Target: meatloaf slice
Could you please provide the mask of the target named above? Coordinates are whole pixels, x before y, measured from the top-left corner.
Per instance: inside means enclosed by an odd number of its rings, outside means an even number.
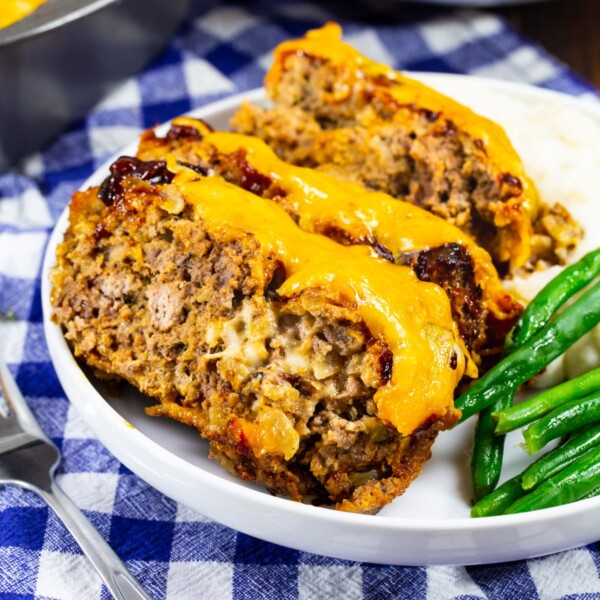
[[[181,163],[191,167],[206,175],[219,175],[235,185],[278,204],[305,230],[320,233],[344,245],[369,244],[381,256],[391,262],[412,267],[419,279],[439,284],[450,298],[454,321],[471,355],[478,364],[488,366],[499,356],[506,335],[522,311],[521,306],[503,289],[489,255],[461,230],[415,206],[337,179],[327,174],[283,163],[261,139],[227,132],[214,132],[207,124],[195,119],[182,117],[175,119],[165,135],[159,137],[153,129],[142,134],[137,156],[144,160],[162,160],[171,155]]]
[[[404,491],[420,471],[438,432],[451,426],[459,415],[453,408],[453,393],[470,361],[452,320],[448,298],[437,285],[419,281],[411,269],[390,264],[366,246],[343,247],[324,237],[302,231],[279,206],[222,180],[170,162],[123,158],[115,162],[103,186],[74,194],[70,207],[69,227],[57,251],[57,266],[52,274],[53,320],[61,325],[76,356],[102,377],[124,379],[158,402],[148,409],[149,414],[169,417],[193,426],[210,444],[210,455],[239,477],[263,483],[270,492],[297,500],[332,503],[341,510],[373,513]]]
[[[453,223],[475,238],[492,256],[497,267],[504,273],[527,264],[533,268],[540,261],[561,262],[582,237],[582,231],[564,209],[560,229],[546,227],[548,219],[537,218],[557,211],[539,204],[535,187],[525,174],[522,163],[504,132],[499,126],[419,82],[368,59],[341,41],[341,31],[338,25],[329,24],[321,29],[308,32],[305,38],[286,42],[276,48],[274,62],[265,80],[266,90],[274,105],[268,109],[246,103],[233,119],[234,128],[240,132],[261,137],[286,161],[319,169],[416,204]]]

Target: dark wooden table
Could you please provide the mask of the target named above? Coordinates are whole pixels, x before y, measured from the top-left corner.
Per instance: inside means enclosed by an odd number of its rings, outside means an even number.
[[[506,18],[523,34],[542,45],[551,53],[567,64],[577,73],[600,88],[600,0],[555,0],[529,4],[506,7],[489,10]]]

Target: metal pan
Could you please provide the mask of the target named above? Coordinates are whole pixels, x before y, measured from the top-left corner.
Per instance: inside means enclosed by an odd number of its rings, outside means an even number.
[[[49,0],[31,15],[0,32],[0,172],[6,170],[19,159],[39,149],[73,121],[81,116],[117,83],[142,68],[162,47],[188,12],[190,0]]]

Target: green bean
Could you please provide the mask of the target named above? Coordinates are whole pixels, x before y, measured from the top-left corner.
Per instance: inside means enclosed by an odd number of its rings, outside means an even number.
[[[504,450],[505,435],[494,435],[496,422],[492,415],[496,411],[501,410],[511,405],[513,400],[513,396],[505,396],[480,412],[475,432],[472,458],[471,463],[471,476],[474,500],[477,502],[494,490],[500,477]]]
[[[597,283],[585,292],[581,297],[559,314],[531,339],[504,359],[479,379],[463,394],[456,400],[455,406],[463,412],[460,422],[480,411],[505,395],[513,395],[521,384],[525,382],[559,356],[576,341],[600,322],[600,283]]]
[[[600,435],[600,424],[579,432],[563,446],[558,447],[541,457],[520,474],[507,481],[475,504],[471,512],[471,517],[484,517],[502,514],[511,504],[551,477],[555,475],[575,460],[597,446]]]
[[[537,486],[572,462],[577,458],[596,446],[600,440],[600,424],[598,424],[586,429],[570,439],[565,443],[543,456],[524,471],[521,476],[523,490],[529,490]]]
[[[511,353],[528,341],[548,323],[554,313],[572,296],[591,282],[600,274],[600,248],[587,254],[577,262],[566,268],[546,285],[536,296],[524,311],[513,329],[507,337],[505,344],[505,353]]]
[[[597,496],[600,495],[600,486],[599,486],[581,498],[579,499],[582,500],[592,498]]]
[[[521,479],[520,475],[505,482],[492,492],[478,501],[472,508],[470,516],[475,518],[493,516],[502,514],[507,509],[519,498],[526,493],[521,484]]]
[[[506,510],[504,514],[511,514],[541,509],[566,504],[581,499],[600,486],[600,447],[596,447],[574,461],[531,492],[517,500]]]
[[[587,429],[588,428],[584,428],[570,432],[561,436],[559,441],[558,444],[559,446],[564,444],[578,435]]]
[[[552,440],[587,425],[600,422],[600,390],[581,399],[576,399],[561,406],[533,423],[523,431],[528,453],[533,454],[537,452]]]
[[[563,404],[574,399],[581,398],[595,391],[600,389],[600,367],[575,379],[563,383],[523,402],[494,413],[497,423],[495,431],[498,434],[505,434],[528,424]]]
[[[594,448],[600,438],[600,424],[589,428],[581,432],[571,440],[563,447],[558,447],[538,459],[520,474],[505,482],[495,490],[478,501],[473,507],[471,513],[471,517],[481,517],[492,516],[501,514],[518,499],[526,494],[563,469],[579,457]]]

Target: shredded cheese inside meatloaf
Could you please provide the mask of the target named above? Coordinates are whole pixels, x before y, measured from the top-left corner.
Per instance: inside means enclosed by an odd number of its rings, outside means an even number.
[[[261,139],[229,132],[215,132],[203,122],[188,117],[181,117],[174,120],[165,138],[157,137],[153,131],[144,133],[137,155],[143,159],[163,159],[170,154],[183,164],[194,166],[207,175],[220,175],[239,186],[280,205],[303,230],[324,235],[346,245],[357,244],[371,245],[379,255],[396,264],[416,264],[424,253],[448,255],[442,272],[432,277],[430,272],[421,272],[420,278],[442,285],[451,299],[454,319],[459,323],[461,334],[475,362],[479,364],[483,357],[496,356],[508,331],[522,310],[520,305],[504,290],[490,256],[468,235],[455,226],[421,208],[407,202],[399,201],[384,193],[370,191],[357,184],[339,179],[325,173],[283,162]],[[455,283],[450,280],[460,274],[465,275],[464,280]],[[467,291],[469,286],[467,272],[471,275],[471,290]],[[459,254],[464,260],[456,259]]]
[[[384,260],[370,244],[344,246],[320,234],[302,229],[282,206],[196,165],[185,165],[169,154],[166,161],[121,157],[115,161],[101,187],[75,193],[70,205],[69,226],[57,251],[57,266],[52,274],[53,319],[61,325],[76,357],[102,378],[123,379],[157,402],[145,410],[152,416],[167,417],[195,427],[209,443],[209,456],[239,477],[263,483],[270,492],[301,501],[334,504],[340,510],[374,513],[404,491],[430,457],[430,448],[439,432],[454,425],[460,414],[453,406],[453,393],[463,377],[478,373],[454,321],[449,297],[440,285],[419,279],[414,268]]]
[[[225,242],[231,237],[231,230],[252,233],[260,244],[261,250],[283,264],[287,277],[276,293],[282,298],[292,298],[310,289],[324,289],[354,306],[372,334],[386,343],[393,354],[393,370],[390,382],[378,389],[374,397],[380,418],[390,423],[403,435],[410,435],[433,415],[442,415],[452,408],[454,390],[466,372],[471,378],[478,374],[459,335],[451,314],[449,302],[442,289],[437,285],[419,281],[411,268],[393,265],[381,258],[369,247],[360,245],[344,247],[322,236],[308,233],[297,227],[287,213],[278,205],[243,190],[217,177],[198,178],[198,173],[170,162],[169,169],[177,174],[173,183],[186,202],[193,205],[197,215],[205,224],[212,237]]]

